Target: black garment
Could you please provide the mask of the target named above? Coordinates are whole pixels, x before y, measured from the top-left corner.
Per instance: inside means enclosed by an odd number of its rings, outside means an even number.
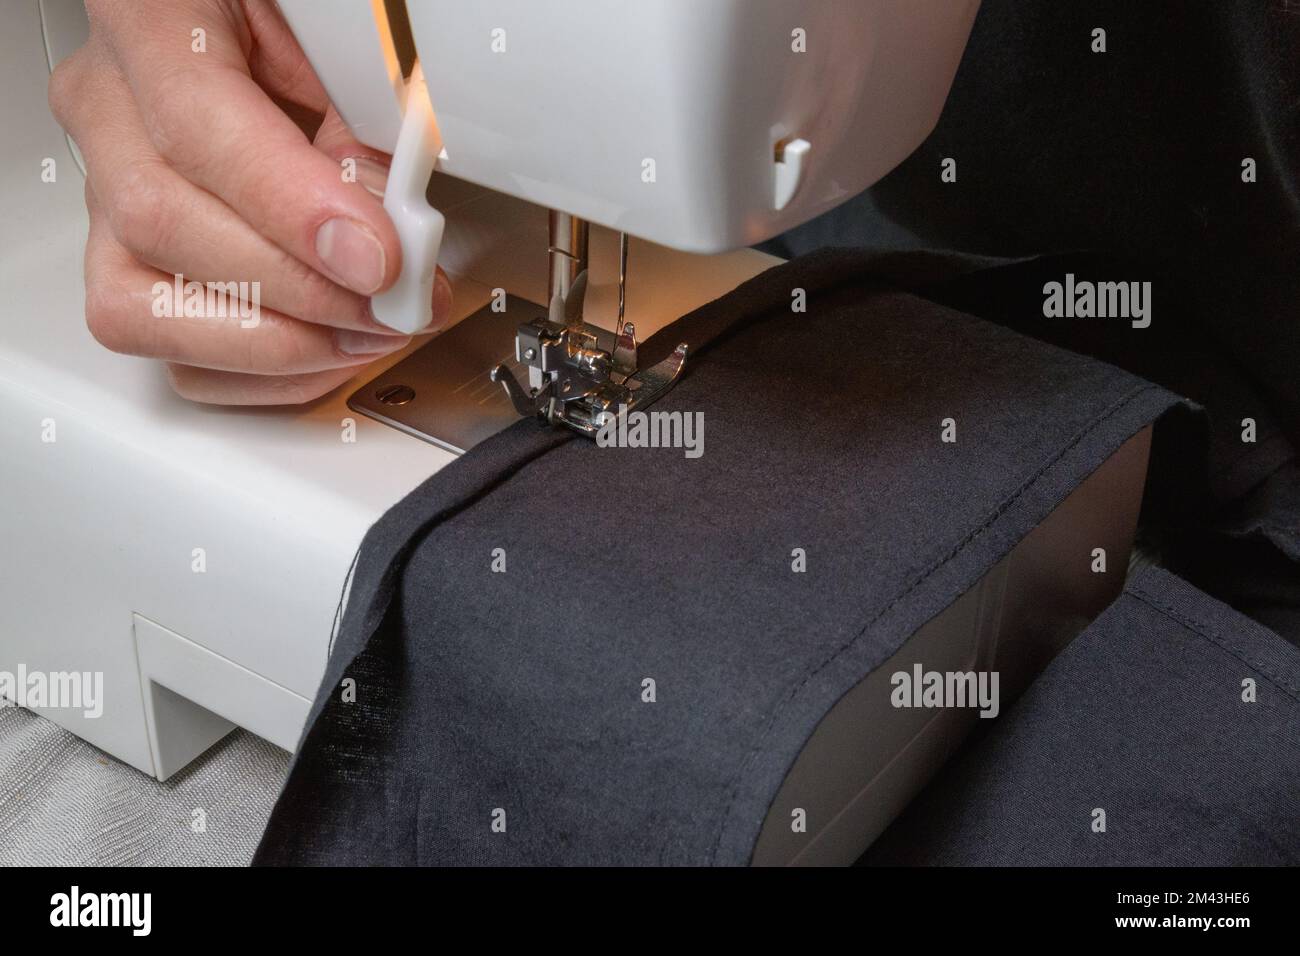
[[[366,539],[342,632],[303,748],[259,854],[260,862],[742,861],[780,773],[834,695],[875,664],[925,615],[947,604],[1128,433],[1170,401],[1163,391],[1141,388],[1132,378],[895,293],[838,287],[854,260],[824,256],[766,276],[689,318],[657,344],[719,337],[662,407],[706,411],[706,457],[691,463],[660,452],[603,452],[525,423],[480,447],[397,506]],[[1088,4],[985,0],[942,120],[917,153],[867,194],[772,244],[788,257],[828,243],[943,254],[900,257],[871,268],[929,299],[1110,362],[1207,407],[1211,454],[1193,465],[1197,442],[1162,422],[1143,522],[1169,561],[1199,585],[1300,641],[1300,574],[1296,570],[1300,365],[1300,15],[1272,0],[1101,0]],[[1043,316],[1043,284],[1069,273],[1082,279],[1153,282],[1153,325]],[[1129,596],[1120,608],[1179,682],[1203,664],[1178,658]],[[1112,859],[1152,859],[1124,828],[1134,809],[1122,800],[1111,807]],[[759,322],[762,311],[784,312],[794,283],[826,287],[806,316]],[[1175,814],[1206,805],[1213,791],[1160,789]],[[974,858],[969,834],[952,833],[929,859]],[[958,419],[959,443],[944,450],[929,443],[944,415]],[[1215,819],[1204,855],[1170,837],[1195,863],[1224,858]],[[335,690],[345,671],[359,682],[359,703],[342,706]],[[509,838],[489,836],[488,813],[509,808]],[[789,575],[790,548],[808,547],[809,574]],[[639,704],[641,677],[659,679],[659,704]],[[1269,817],[1274,795],[1231,791]],[[488,552],[506,547],[510,571],[492,577]],[[574,581],[604,596],[592,607],[571,596]],[[1152,713],[1116,708],[1142,732]],[[1213,735],[1205,714],[1189,714],[1195,734]],[[1091,52],[1094,27],[1106,29],[1107,53]],[[957,160],[957,182],[942,182],[940,161]],[[1257,422],[1257,442],[1240,441],[1245,417]],[[1241,181],[1244,157],[1256,161],[1256,183]],[[1201,639],[1185,639],[1181,650],[1211,656]],[[1077,651],[1125,652],[1094,639]],[[1157,692],[1170,675],[1142,670]]]
[[[704,455],[688,460],[680,449],[608,449],[526,420],[481,445],[394,507],[365,539],[335,649],[302,746],[257,855],[259,863],[745,863],[783,775],[829,707],[967,589],[1128,438],[1177,401],[1172,394],[1116,369],[866,280],[877,264],[860,254],[831,252],[775,268],[681,320],[645,345],[651,357],[683,339],[696,347],[685,377],[653,410],[704,413]],[[807,314],[790,312],[794,289],[807,290]],[[344,676],[356,680],[356,704],[341,701]],[[495,809],[506,810],[506,834],[491,831]],[[496,548],[505,550],[506,573],[490,570]],[[655,680],[656,703],[642,701],[645,678]],[[807,572],[792,570],[794,548],[806,554]],[[944,419],[954,420],[957,442],[943,442]]]
[[[1122,596],[1075,640],[978,742],[969,744],[862,858],[866,865],[1255,865],[1300,864],[1300,650],[1165,571],[1151,569],[1135,576]],[[1105,812],[1105,833],[1092,829],[1098,807]],[[1246,679],[1254,681],[1254,703],[1243,700]]]

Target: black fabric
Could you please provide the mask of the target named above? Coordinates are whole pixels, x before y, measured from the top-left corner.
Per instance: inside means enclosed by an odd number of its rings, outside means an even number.
[[[855,252],[827,252],[772,269],[653,337],[645,352],[662,355],[681,339],[696,346],[685,377],[653,410],[704,413],[705,454],[689,460],[680,449],[608,449],[525,420],[435,475],[377,523],[363,543],[339,637],[295,764],[257,854],[258,863],[745,863],[775,790],[817,723],[838,698],[969,587],[1129,437],[1177,401],[1172,394],[1111,366],[1052,347],[881,284],[871,277],[898,267]],[[794,289],[807,292],[807,314],[790,311]],[[956,420],[957,442],[941,441],[945,418]],[[496,808],[506,810],[506,833],[490,829]],[[505,549],[506,573],[490,570],[496,548]],[[656,681],[656,702],[642,701],[643,679]],[[356,703],[343,701],[343,679],[355,680]],[[796,547],[806,552],[807,571],[791,570]]]
[[[1201,521],[1217,506],[1240,499],[1297,456],[1283,428],[1277,408],[1252,380],[1250,370],[1225,353],[1197,318],[1206,309],[1200,284],[1187,284],[1178,274],[1107,255],[1071,254],[1047,256],[971,271],[950,281],[923,286],[923,293],[956,309],[994,320],[1017,331],[1114,364],[1194,400],[1208,411],[1209,443],[1205,477],[1209,498],[1190,503],[1190,513]],[[1153,320],[1148,328],[1137,328],[1122,318],[1045,317],[1043,285],[1070,274],[1080,281],[1144,280],[1152,282]],[[1254,441],[1242,442],[1242,421],[1248,418],[1255,422]]]
[[[1127,322],[1043,317],[1041,288],[1045,282],[1071,272],[1081,279],[1099,280],[1132,274],[1114,257],[1070,255],[1044,257],[972,271],[948,281],[920,286],[928,296],[963,311],[995,318],[1007,327],[1115,364],[1196,400],[1205,410],[1206,440],[1186,430],[1177,438],[1169,428],[1152,453],[1153,486],[1144,501],[1143,536],[1159,551],[1162,562],[1203,589],[1300,645],[1300,467],[1277,405],[1252,380],[1251,371],[1222,350],[1205,328],[1185,320],[1205,311],[1201,285],[1182,281],[1175,273],[1149,273],[1161,295],[1151,327],[1136,330]],[[1250,324],[1259,318],[1249,313],[1233,313],[1233,321]],[[1204,443],[1208,453],[1203,459],[1188,452]],[[1294,320],[1300,326],[1300,304]]]
[[[967,746],[862,858],[865,865],[1266,865],[1300,862],[1300,650],[1166,571],[1151,569],[1133,577],[1124,594],[1058,657],[980,741]],[[1105,832],[1092,828],[1098,807],[1105,812]],[[1253,703],[1243,700],[1246,679],[1255,682]]]
[[[1274,472],[1250,492],[1206,522],[1187,521],[1172,529],[1166,529],[1166,562],[1193,581],[1209,582],[1214,594],[1300,647],[1300,464],[1289,462]]]

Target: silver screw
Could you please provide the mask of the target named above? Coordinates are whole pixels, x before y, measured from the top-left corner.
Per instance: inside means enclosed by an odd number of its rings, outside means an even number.
[[[381,386],[375,393],[377,400],[386,405],[404,405],[415,399],[416,392],[409,386],[400,384]]]

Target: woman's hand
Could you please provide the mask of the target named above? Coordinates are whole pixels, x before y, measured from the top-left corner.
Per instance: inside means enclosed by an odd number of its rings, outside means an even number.
[[[402,266],[399,239],[380,203],[389,157],[354,140],[331,106],[315,74],[271,0],[88,0],[91,40],[55,70],[48,90],[53,113],[76,142],[85,160],[90,226],[85,265],[87,323],[96,340],[116,351],[165,360],[176,392],[195,401],[234,404],[278,404],[310,401],[346,381],[360,366],[404,346],[410,340],[376,322],[368,298],[392,284]],[[191,315],[157,284],[175,288],[177,274],[183,282],[242,284],[242,299],[219,314]],[[432,331],[445,322],[450,308],[451,287],[441,271],[434,290]],[[313,143],[276,102],[324,116]]]

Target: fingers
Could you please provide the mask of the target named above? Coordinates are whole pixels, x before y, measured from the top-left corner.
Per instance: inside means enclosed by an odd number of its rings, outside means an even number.
[[[382,204],[389,168],[390,157],[359,142],[352,134],[334,107],[329,105],[312,144],[318,151],[335,160],[341,170],[345,181],[355,180]]]
[[[328,109],[314,140],[316,149],[338,161],[348,175],[382,201],[388,173],[389,157],[362,144],[354,137],[332,105]],[[432,317],[421,333],[436,332],[445,327],[450,317],[451,289],[445,273],[440,269],[436,273],[432,299]]]
[[[303,375],[281,376],[267,376],[222,372],[170,363],[167,367],[169,383],[180,396],[195,402],[226,405],[295,405],[315,400],[345,383],[356,373],[356,369],[342,369]]]
[[[71,68],[93,73],[93,81],[76,83],[61,66],[58,84],[75,83],[76,89],[50,94],[56,113],[85,156],[92,190],[101,198],[115,239],[138,259],[165,272],[201,282],[258,282],[261,305],[303,320],[362,331],[387,331],[373,317],[368,299],[339,286],[261,236],[220,200],[188,182],[159,158],[147,138],[123,78],[111,62],[85,63],[94,53],[81,52]],[[358,170],[358,181],[382,192],[386,167],[380,158],[358,159],[371,165]],[[445,323],[450,307],[450,287],[443,274],[434,290],[435,329]],[[332,147],[346,151],[354,142],[337,116],[333,114]]]
[[[131,102],[123,79],[110,66],[97,70],[97,81],[85,85],[73,106],[61,107],[61,119],[85,156],[90,184],[102,202],[115,238],[139,260],[167,273],[202,282],[242,281],[259,283],[261,305],[294,317],[335,327],[377,331],[385,329],[372,316],[368,299],[343,288],[299,261],[253,229],[222,201],[185,180],[158,157]]]
[[[117,6],[105,36],[130,86],[154,149],[182,176],[221,199],[258,232],[307,265],[357,293],[369,296],[389,286],[400,270],[400,245],[394,228],[376,196],[343,180],[339,165],[312,145],[251,77],[241,40],[223,5],[209,0],[176,0],[162,5],[126,3]],[[191,45],[194,30],[205,30],[205,52],[195,52]]]
[[[88,328],[101,344],[115,351],[224,371],[283,376],[357,367],[407,345],[409,337],[332,328],[300,321],[267,308],[252,308],[250,304],[194,284],[176,293],[176,278],[141,264],[113,238],[92,194],[90,223],[85,262]]]
[[[400,268],[400,247],[381,202],[389,158],[360,144],[331,110],[312,145],[257,84],[282,101],[322,111],[328,106],[318,82],[271,0],[173,0],[155,5],[126,0],[87,0],[92,26],[90,42],[56,70],[50,81],[50,106],[86,156],[90,229],[86,258],[87,322],[93,336],[112,350],[166,361],[175,390],[193,400],[239,404],[298,403],[315,399],[349,379],[366,363],[401,348],[410,340],[376,324],[367,294],[388,285]],[[435,328],[443,324],[450,308],[451,286],[440,270],[434,293]]]

